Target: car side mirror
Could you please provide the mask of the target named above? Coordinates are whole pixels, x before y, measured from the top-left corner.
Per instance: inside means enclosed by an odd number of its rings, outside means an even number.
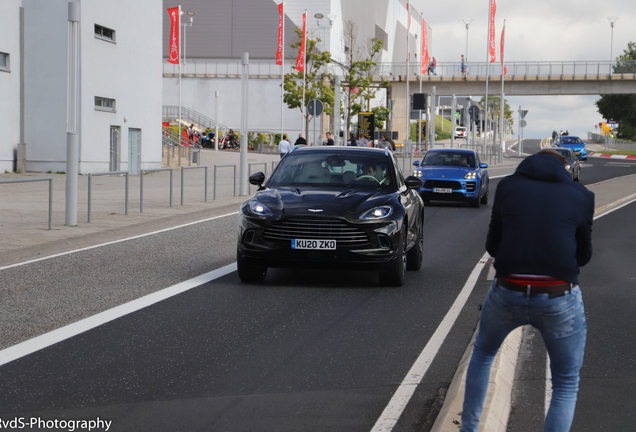
[[[413,165],[417,167],[421,166],[420,165],[420,162],[417,160],[413,162]]]
[[[408,190],[409,189],[419,189],[421,188],[423,184],[423,180],[417,177],[413,176],[408,176],[405,180],[405,184]]]
[[[261,172],[256,172],[258,173],[251,174],[249,177],[249,183],[253,185],[255,185],[261,187],[264,182],[265,178],[265,175]]]
[[[488,166],[488,165],[484,163],[481,163],[479,166],[479,167],[484,169],[489,167]]]

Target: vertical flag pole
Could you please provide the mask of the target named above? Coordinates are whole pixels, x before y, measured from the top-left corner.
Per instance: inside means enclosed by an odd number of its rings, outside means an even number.
[[[486,133],[488,117],[488,95],[489,91],[488,88],[489,80],[490,58],[490,42],[491,36],[492,0],[489,0],[488,24],[487,41],[486,80],[485,100],[484,113],[484,122],[481,128],[482,137],[483,141],[483,147],[482,151],[485,151],[486,145],[487,144]]]
[[[181,15],[182,13],[181,8],[181,4],[179,4],[178,21],[178,25],[179,45],[179,50],[178,83],[178,94],[179,114],[178,112],[179,120],[179,145],[181,145],[182,139],[182,122],[181,115],[182,113],[181,106],[182,103],[181,98],[181,53],[182,49],[181,44],[181,33],[180,35],[181,27]]]
[[[284,22],[285,22],[284,15],[284,0],[282,2],[282,39],[281,44],[282,42],[281,55],[281,132],[280,137],[281,141],[283,140],[284,120],[284,27],[285,29]]]
[[[407,21],[408,19],[407,28],[407,57],[406,80],[406,128],[404,142],[404,152],[406,152],[408,144],[408,140],[410,139],[410,104],[409,83],[410,79],[409,75],[410,61],[410,49],[409,44],[410,22],[411,15],[410,14],[410,9],[409,2],[407,2],[407,15],[408,13]]]
[[[306,80],[306,67],[307,63],[306,58],[307,58],[306,47],[306,28],[307,8],[305,11],[303,18],[303,40],[302,47],[303,53],[302,57],[303,71],[303,91],[301,112],[302,112],[301,126],[300,130],[305,132],[305,138],[307,138],[307,131],[304,131],[305,120],[306,116],[305,98]]]
[[[500,163],[502,162],[504,147],[504,109],[505,105],[504,100],[504,84],[505,76],[506,72],[504,62],[504,47],[505,25],[505,18],[502,32],[500,46],[500,56],[502,68],[501,79],[501,95],[500,106],[499,127],[500,125],[499,135],[500,141],[498,158]]]

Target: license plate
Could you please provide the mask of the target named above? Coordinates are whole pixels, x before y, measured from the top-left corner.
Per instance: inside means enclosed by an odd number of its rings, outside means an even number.
[[[452,193],[452,188],[434,188],[433,191],[435,193]]]
[[[576,156],[580,156],[581,155],[580,151],[579,153],[575,153]]]
[[[336,240],[329,240],[307,239],[292,239],[291,249],[300,249],[323,250],[336,250]]]

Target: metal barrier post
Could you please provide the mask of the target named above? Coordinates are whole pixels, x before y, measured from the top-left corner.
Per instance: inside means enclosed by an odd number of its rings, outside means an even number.
[[[17,183],[22,183],[42,181],[49,181],[49,208],[48,225],[48,229],[51,230],[52,228],[52,190],[53,192],[52,185],[52,177],[45,177],[41,178],[26,179],[8,180],[0,180],[0,184]]]
[[[207,196],[208,178],[208,168],[209,167],[205,166],[204,175],[204,202],[207,202]],[[199,163],[200,165],[200,160]]]
[[[213,200],[217,199],[216,198],[217,174],[217,167],[221,168],[224,167],[233,167],[233,195],[235,198],[236,194],[236,165],[228,164],[224,165],[214,165],[213,184],[214,182],[213,189]]]
[[[181,188],[180,201],[180,205],[183,206],[184,202],[184,168],[186,168],[182,166],[181,169]]]
[[[92,176],[90,172],[88,175],[88,214],[87,223],[91,223],[91,210],[92,190]]]
[[[140,169],[140,209],[140,213],[143,212],[143,178],[144,170],[142,169]]]
[[[192,169],[205,168],[205,180],[206,184],[204,187],[204,197],[206,202],[207,200],[207,166],[191,166],[185,167],[181,167],[181,205],[183,205],[184,199],[184,175],[185,169]]]

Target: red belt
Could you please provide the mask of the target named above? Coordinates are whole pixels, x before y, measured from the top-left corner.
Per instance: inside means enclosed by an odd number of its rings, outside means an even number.
[[[498,278],[497,280],[497,284],[509,290],[527,293],[530,286],[530,294],[551,293],[566,291],[571,289],[572,285],[568,282],[549,285],[538,285],[518,284],[511,282]]]

